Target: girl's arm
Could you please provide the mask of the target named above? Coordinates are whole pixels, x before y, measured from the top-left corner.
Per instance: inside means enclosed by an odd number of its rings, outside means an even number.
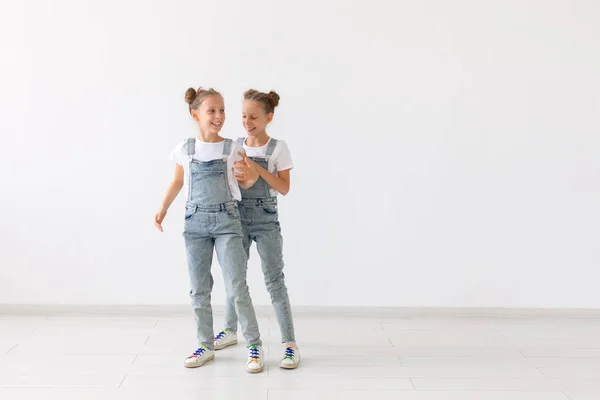
[[[290,186],[290,170],[277,171],[277,175],[271,173],[256,163],[246,156],[246,154],[239,152],[241,153],[237,153],[244,158],[243,162],[247,165],[248,170],[257,172],[259,176],[263,178],[269,186],[277,191],[281,194],[285,196],[289,192]],[[251,186],[255,183],[258,178],[258,176]],[[246,188],[242,186],[245,190]]]
[[[255,163],[259,176],[263,178],[271,188],[275,189],[279,193],[284,196],[288,194],[290,187],[290,170],[277,171],[277,175],[271,173],[259,165]]]
[[[165,217],[168,209],[172,203],[179,193],[183,186],[184,182],[184,171],[181,165],[177,164],[175,168],[175,172],[173,180],[169,186],[166,194],[161,205],[159,210],[156,214],[154,224],[162,233],[163,229],[161,224]]]

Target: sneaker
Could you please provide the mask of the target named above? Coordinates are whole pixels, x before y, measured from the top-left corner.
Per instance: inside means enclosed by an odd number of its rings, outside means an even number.
[[[263,350],[262,346],[249,346],[249,352],[248,361],[246,365],[246,371],[252,373],[258,373],[264,371],[263,358]]]
[[[281,368],[288,369],[294,369],[298,367],[300,362],[300,356],[299,352],[297,348],[292,346],[288,346],[285,350],[284,356],[279,365]]]
[[[214,341],[214,350],[220,350],[238,343],[237,337],[237,333],[226,330],[224,330],[215,336]]]
[[[184,366],[188,368],[194,368],[202,366],[205,363],[214,359],[214,351],[209,349],[204,346],[200,346],[197,350],[193,352],[193,354],[186,358],[184,362]]]

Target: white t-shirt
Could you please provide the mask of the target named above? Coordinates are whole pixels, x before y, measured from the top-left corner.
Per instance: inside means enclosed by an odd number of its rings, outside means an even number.
[[[283,171],[293,169],[293,161],[288,147],[285,141],[281,140],[277,140],[277,143],[273,152],[273,153],[268,162],[268,171],[274,174],[278,171]],[[248,157],[265,157],[268,145],[271,140],[271,137],[265,146],[255,147],[248,147],[244,141],[244,149]],[[270,188],[271,196],[277,196],[279,193],[274,189]]]
[[[195,152],[192,157],[197,161],[205,162],[223,158],[223,153],[225,141],[217,142],[203,142],[196,138],[195,143]],[[243,151],[242,145],[233,140],[232,148],[227,160],[228,181],[232,196],[236,200],[241,200],[241,194],[239,186],[234,174],[234,162],[243,160],[237,153]],[[188,198],[189,178],[189,160],[186,146],[187,139],[178,144],[172,152],[170,158],[178,164],[183,166],[184,172],[184,194],[186,199]]]

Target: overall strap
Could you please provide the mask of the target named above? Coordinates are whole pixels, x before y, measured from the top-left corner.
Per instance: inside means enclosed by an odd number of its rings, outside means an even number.
[[[272,155],[278,142],[277,139],[271,138],[268,145],[266,152],[266,159],[268,160]]]
[[[189,156],[193,156],[191,155],[195,154],[195,137],[192,137],[187,139],[185,144],[184,147],[186,148],[188,157]]]
[[[230,139],[225,139],[224,141],[223,154],[223,158],[225,161],[230,154],[232,149],[232,142],[234,142]]]

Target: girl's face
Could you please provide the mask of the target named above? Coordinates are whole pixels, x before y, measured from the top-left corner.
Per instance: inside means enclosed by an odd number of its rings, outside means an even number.
[[[253,136],[264,133],[267,125],[273,120],[273,113],[267,114],[264,110],[263,106],[258,102],[250,100],[245,100],[243,104],[242,121],[244,128],[249,136]]]
[[[202,132],[218,135],[225,121],[225,115],[224,102],[222,96],[208,96],[201,104],[197,110],[192,110],[192,116],[197,122]]]

